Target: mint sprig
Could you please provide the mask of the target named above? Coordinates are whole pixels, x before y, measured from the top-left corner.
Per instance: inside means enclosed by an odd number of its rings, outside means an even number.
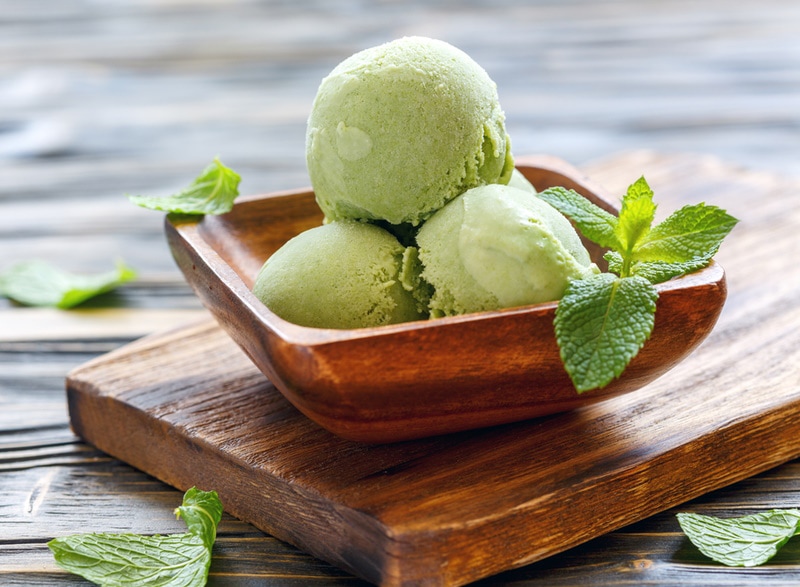
[[[724,519],[718,517],[687,513],[678,513],[677,518],[682,529],[692,543],[704,554],[713,560],[728,566],[757,566],[769,561],[789,539],[800,531],[800,509],[775,509],[766,512],[735,518]]]
[[[238,188],[241,178],[237,173],[223,164],[219,159],[215,158],[213,162],[188,186],[177,193],[166,197],[155,197],[135,195],[127,195],[131,202],[144,208],[182,214],[201,215],[205,214],[214,215],[226,213],[231,211],[235,198],[239,195]]]
[[[619,217],[600,208],[576,192],[562,187],[554,187],[541,192],[537,195],[572,220],[583,235],[608,251],[605,256],[609,266],[609,273],[571,281],[557,307],[554,327],[563,363],[577,391],[582,392],[606,386],[621,374],[652,334],[658,294],[653,285],[706,267],[723,240],[738,221],[720,208],[704,204],[685,206],[653,227],[657,207],[651,189],[642,176],[629,187],[622,199]]]
[[[54,539],[47,543],[58,565],[68,571],[79,575],[101,586],[134,585],[168,587],[201,587],[206,584],[211,560],[212,547],[216,537],[216,530],[222,515],[222,505],[216,492],[207,492],[192,488],[185,493],[181,507],[176,508],[176,515],[187,523],[187,533],[164,535],[113,534],[107,533],[80,534]]]
[[[136,272],[121,261],[117,262],[115,270],[91,275],[77,274],[64,271],[44,261],[34,260],[19,263],[0,273],[0,295],[23,305],[67,309],[78,305],[94,297],[112,290],[122,284],[132,280],[136,277]]]

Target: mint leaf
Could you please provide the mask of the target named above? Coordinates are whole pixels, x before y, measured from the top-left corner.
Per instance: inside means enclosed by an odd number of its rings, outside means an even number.
[[[102,533],[73,535],[52,540],[48,543],[58,565],[68,571],[79,575],[101,586],[131,585],[169,587],[201,587],[206,584],[211,560],[211,552],[216,533],[216,529],[222,514],[222,507],[216,492],[205,492],[192,488],[184,494],[183,504],[176,510],[187,523],[188,532],[182,534],[145,536],[133,534],[114,534]]]
[[[710,259],[698,258],[691,261],[683,262],[673,262],[651,261],[634,262],[630,268],[630,274],[642,277],[646,279],[653,284],[661,283],[670,279],[696,271],[703,268],[709,264]],[[614,251],[610,251],[603,256],[608,263],[609,271],[618,274],[622,272],[623,268],[623,264],[622,255]]]
[[[696,205],[684,206],[653,228],[635,252],[636,260],[651,261],[684,262],[700,259],[710,260],[716,253],[722,241],[739,221],[718,207],[701,203]]]
[[[183,214],[221,214],[229,212],[232,208],[235,198],[239,195],[238,186],[241,178],[237,173],[223,164],[219,159],[215,158],[213,162],[187,187],[176,194],[165,197],[155,197],[128,195],[129,200],[135,204],[150,209]]]
[[[602,388],[620,375],[651,334],[654,323],[654,316],[658,294],[648,281],[638,276],[621,278],[607,272],[584,279],[571,281],[558,305],[554,324],[557,341],[565,367],[579,393],[596,388]]]
[[[85,534],[56,539],[48,543],[58,565],[66,570],[102,586],[137,585],[157,585],[161,587],[200,587],[206,584],[211,554],[201,538],[190,533],[165,536],[144,536],[133,534]]]
[[[775,510],[737,518],[725,519],[697,514],[677,513],[680,526],[692,543],[704,554],[717,562],[730,566],[757,566],[771,559],[784,544],[798,531],[800,523],[800,510],[791,509],[787,510]]]
[[[642,177],[634,183],[630,185],[623,199],[618,222],[615,228],[615,234],[619,243],[617,250],[623,253],[631,253],[649,232],[655,215],[656,207],[653,201],[653,193],[643,176]]]
[[[43,261],[36,260],[19,263],[0,274],[0,294],[21,304],[31,306],[54,307],[65,309],[73,307],[93,297],[112,290],[118,286],[135,278],[136,272],[119,261],[115,270],[94,275],[84,275],[65,272]]]
[[[223,512],[222,505],[216,492],[206,492],[191,487],[184,496],[182,505],[175,509],[176,516],[183,519],[186,523],[189,532],[200,537],[210,550],[216,538],[216,530]]]
[[[580,232],[587,238],[604,248],[617,249],[622,248],[615,232],[619,218],[597,206],[576,192],[562,187],[552,187],[538,193],[537,197],[545,201],[574,222]]]

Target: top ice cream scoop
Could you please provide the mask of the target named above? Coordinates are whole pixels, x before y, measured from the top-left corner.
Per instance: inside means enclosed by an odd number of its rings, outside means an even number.
[[[513,159],[495,84],[483,68],[460,50],[442,41],[419,37],[406,37],[356,53],[342,62],[321,82],[308,121],[306,141],[307,166],[318,203],[328,220],[346,219],[383,220],[393,224],[409,223],[417,225],[450,200],[472,187],[492,183],[508,183],[513,170]]]

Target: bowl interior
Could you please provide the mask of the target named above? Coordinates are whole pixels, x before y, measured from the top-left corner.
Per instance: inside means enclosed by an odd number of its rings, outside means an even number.
[[[265,261],[270,256],[287,241],[298,234],[323,223],[323,216],[315,201],[313,192],[308,188],[274,194],[269,197],[257,196],[240,198],[232,211],[225,215],[205,217],[198,225],[198,233],[217,253],[223,262],[236,272],[248,288],[252,288],[256,275]]]

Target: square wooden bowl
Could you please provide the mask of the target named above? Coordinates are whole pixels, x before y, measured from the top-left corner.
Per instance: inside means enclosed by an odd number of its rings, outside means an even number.
[[[175,259],[190,285],[230,336],[290,402],[318,425],[343,438],[373,443],[392,442],[502,424],[561,412],[641,388],[673,367],[704,339],[716,322],[727,295],[723,268],[714,262],[701,271],[657,285],[659,296],[653,335],[622,375],[605,388],[577,394],[563,366],[552,328],[556,302],[387,326],[347,330],[307,328],[282,320],[257,299],[250,289],[263,262],[290,237],[322,223],[322,215],[310,189],[239,198],[232,211],[226,215],[198,217],[168,216],[165,231]],[[551,156],[518,158],[517,167],[539,191],[555,186],[569,187],[609,211],[616,212],[616,206],[574,168]],[[593,260],[603,267],[603,251],[586,241]]]

